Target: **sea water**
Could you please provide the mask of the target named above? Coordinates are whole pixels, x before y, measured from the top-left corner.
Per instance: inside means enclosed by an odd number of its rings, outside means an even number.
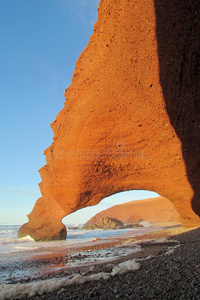
[[[58,250],[63,246],[67,248],[73,246],[82,246],[86,245],[91,242],[95,239],[98,238],[102,240],[116,236],[122,235],[124,233],[129,232],[133,232],[133,229],[128,229],[122,230],[124,229],[114,230],[88,230],[74,229],[70,226],[66,225],[67,229],[68,227],[72,228],[67,230],[67,239],[62,241],[35,242],[29,235],[23,238],[18,238],[17,235],[20,226],[16,225],[0,225],[0,256],[5,255],[13,254],[14,253],[18,254],[19,252],[26,251],[31,251],[35,249],[45,249],[47,250],[54,247]]]
[[[124,262],[114,266],[111,271],[106,273],[102,272],[89,275],[81,273],[72,273],[71,268],[78,267],[93,268],[95,263],[108,262],[120,257],[126,256],[141,250],[140,246],[136,244],[129,244],[129,237],[133,237],[145,234],[159,229],[158,228],[130,229],[108,230],[89,230],[73,229],[70,225],[67,231],[67,239],[62,241],[35,242],[30,236],[22,238],[17,238],[17,233],[20,226],[12,225],[8,226],[0,225],[0,299],[12,299],[16,297],[27,297],[55,290],[60,287],[77,283],[81,283],[101,278],[105,279],[132,270],[139,268],[139,264],[134,260]],[[57,263],[38,264],[33,262],[38,254],[44,257],[53,254],[62,253],[64,254],[64,261]],[[121,238],[125,241],[119,246],[113,247],[112,242]],[[96,249],[91,246],[95,244],[109,244],[106,248],[100,246]],[[57,271],[64,272],[64,275],[58,275]],[[81,251],[85,245],[87,250]]]
[[[82,247],[87,246],[93,244],[94,241],[98,240],[98,243],[112,242],[116,239],[132,237],[142,235],[157,230],[158,228],[151,227],[139,229],[124,229],[102,230],[81,230],[81,225],[77,228],[70,225],[66,225],[67,229],[67,239],[59,241],[53,241],[37,242],[29,236],[22,238],[18,238],[17,235],[20,226],[16,225],[0,225],[0,262],[3,257],[7,259],[12,256],[13,257],[18,255],[36,251],[42,254],[56,253],[63,249],[67,250],[78,247]]]
[[[139,250],[138,246],[130,247],[125,246],[119,247],[112,247],[112,241],[132,235],[142,234],[141,230],[128,229],[110,230],[81,230],[81,226],[75,229],[71,226],[66,225],[67,229],[67,239],[59,241],[45,241],[37,242],[29,236],[18,238],[17,235],[20,226],[14,225],[0,225],[0,283],[7,282],[14,277],[22,279],[27,273],[34,273],[37,278],[37,272],[41,273],[49,272],[49,265],[43,266],[37,270],[33,270],[33,268],[30,264],[31,271],[24,268],[20,271],[14,266],[16,262],[33,259],[39,255],[43,257],[50,255],[57,255],[62,254],[67,257],[67,263],[51,266],[51,271],[55,271],[55,269],[64,268],[68,268],[87,265],[96,262],[111,260],[118,257],[130,254]],[[92,249],[94,242],[98,243],[98,249]],[[100,245],[105,243],[109,245],[104,249]],[[83,250],[86,245],[88,250]],[[12,275],[8,272],[12,269]]]

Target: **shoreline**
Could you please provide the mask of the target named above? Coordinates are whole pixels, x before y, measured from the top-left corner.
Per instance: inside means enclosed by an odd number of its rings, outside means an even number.
[[[174,226],[172,227],[166,227],[165,229],[151,232],[140,236],[130,237],[108,239],[103,241],[99,240],[90,245],[82,247],[77,247],[76,251],[80,257],[82,252],[104,249],[122,247],[133,247],[140,246],[139,250],[133,253],[127,255],[109,259],[98,262],[92,262],[84,265],[71,267],[65,267],[66,261],[65,263],[66,254],[65,250],[50,253],[45,255],[39,251],[36,253],[28,253],[29,258],[25,257],[23,261],[20,262],[21,267],[27,268],[35,266],[35,267],[40,266],[46,267],[46,273],[39,277],[29,276],[25,279],[11,281],[9,287],[18,285],[22,287],[25,284],[33,284],[36,279],[40,281],[59,279],[61,280],[68,277],[71,280],[75,275],[80,274],[81,281],[92,276],[96,279],[96,274],[112,274],[113,270],[117,268],[121,264],[132,261],[142,263],[146,260],[150,260],[164,255],[171,249],[172,253],[181,243],[178,239],[176,242],[176,238],[183,234],[190,234],[190,232],[197,229],[188,229],[181,227]],[[31,297],[26,295],[26,299],[49,299],[50,293],[42,292],[40,296],[36,293]],[[64,286],[50,292],[56,297],[51,299],[62,299],[57,296],[62,294],[62,289],[65,289]],[[0,299],[13,299],[11,298],[1,298],[1,291],[0,293]],[[72,286],[67,286],[67,292],[71,287]],[[90,281],[91,286],[95,284]],[[73,285],[77,287],[76,281]],[[114,277],[108,280],[114,279]],[[80,285],[78,289],[81,289]],[[73,299],[79,299],[78,297]],[[130,271],[133,272],[138,272],[136,271]],[[85,299],[90,299],[86,297]]]

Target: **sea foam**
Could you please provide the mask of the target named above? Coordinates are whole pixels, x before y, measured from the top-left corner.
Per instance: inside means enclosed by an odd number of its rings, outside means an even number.
[[[80,274],[75,274],[72,278],[66,277],[68,278],[58,278],[29,283],[27,284],[0,284],[0,300],[13,299],[17,298],[19,299],[26,298],[38,295],[41,295],[46,293],[55,291],[63,287],[69,286],[75,284],[82,284],[86,282],[102,279],[108,279],[119,274],[123,274],[129,271],[136,270],[140,268],[140,264],[134,259],[132,260],[126,261],[119,264],[112,269],[111,273],[102,272],[88,276],[84,276]]]

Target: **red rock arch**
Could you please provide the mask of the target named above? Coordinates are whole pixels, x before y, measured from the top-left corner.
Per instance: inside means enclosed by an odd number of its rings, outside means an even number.
[[[42,197],[37,201],[33,210],[29,216],[29,222],[21,227],[19,231],[19,236],[30,235],[36,239],[56,239],[65,238],[66,232],[61,220],[66,215],[83,207],[96,204],[105,197],[121,191],[140,189],[152,190],[172,201],[176,209],[180,213],[182,224],[188,226],[194,226],[199,224],[199,218],[194,212],[191,206],[192,200],[195,212],[199,213],[198,198],[193,199],[199,195],[199,180],[198,173],[199,160],[198,147],[194,141],[189,148],[182,145],[190,145],[189,130],[183,121],[187,114],[189,119],[193,114],[196,123],[195,128],[199,127],[198,113],[194,112],[197,107],[193,104],[185,107],[185,114],[178,120],[178,129],[174,123],[178,119],[179,101],[184,102],[186,98],[179,98],[180,93],[175,93],[178,84],[174,84],[172,91],[175,96],[168,99],[167,91],[171,89],[172,81],[183,82],[185,69],[188,73],[188,79],[191,71],[185,67],[173,75],[168,82],[169,86],[166,90],[165,78],[171,73],[163,74],[162,70],[168,63],[167,53],[163,50],[165,42],[160,48],[159,25],[167,31],[165,15],[166,10],[162,12],[163,1],[148,0],[144,1],[102,0],[99,6],[99,16],[89,43],[77,61],[71,85],[65,92],[65,106],[51,126],[54,132],[54,142],[45,152],[47,164],[39,171],[42,179],[40,186]],[[193,160],[189,152],[186,157],[186,149],[192,149],[194,144],[195,151],[190,152],[198,157]],[[197,26],[197,19],[190,18],[191,26]],[[180,9],[186,7],[186,1],[177,4]],[[184,144],[184,132],[181,136],[180,131],[187,131]],[[175,111],[172,117],[173,105],[175,100]],[[191,136],[192,142],[196,135],[195,131]],[[178,45],[180,37],[175,35]],[[192,55],[192,50],[185,55]],[[194,94],[195,102],[198,94]],[[156,20],[156,14],[161,16]],[[179,26],[175,19],[175,26]],[[180,95],[184,95],[184,88]],[[191,12],[195,11],[192,5]],[[192,29],[190,33],[195,34]],[[183,40],[188,36],[184,35]],[[187,30],[187,25],[183,30]]]

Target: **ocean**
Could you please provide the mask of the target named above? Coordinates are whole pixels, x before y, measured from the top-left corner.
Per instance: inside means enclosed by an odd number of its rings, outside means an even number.
[[[98,230],[89,230],[73,229],[71,225],[65,225],[69,228],[67,231],[67,239],[62,241],[35,242],[30,236],[22,238],[17,238],[17,233],[20,226],[13,225],[0,225],[0,299],[13,299],[17,296],[27,295],[27,284],[29,288],[27,296],[32,295],[32,290],[35,296],[35,294],[44,292],[44,281],[46,288],[46,292],[52,289],[57,289],[58,285],[67,285],[75,283],[84,282],[88,280],[96,280],[99,278],[107,278],[128,270],[137,268],[140,266],[133,260],[118,265],[108,272],[96,272],[95,267],[103,263],[108,264],[119,258],[125,257],[141,250],[141,246],[137,243],[133,242],[134,238],[140,236],[162,229],[157,227],[148,227],[140,229]],[[95,274],[88,275],[93,269]],[[79,271],[85,269],[84,274]]]
[[[71,225],[66,225],[67,229],[67,239],[62,241],[37,242],[29,236],[22,238],[18,238],[17,235],[20,226],[16,225],[0,225],[0,259],[5,256],[8,258],[11,254],[13,257],[13,254],[18,255],[22,252],[34,251],[39,250],[42,252],[52,252],[54,248],[54,250],[59,251],[59,249],[65,248],[66,250],[72,247],[88,245],[98,238],[102,242],[108,239],[112,239],[115,237],[121,237],[130,233],[131,236],[141,234],[145,231],[140,229],[136,229],[102,230],[81,230],[81,224],[79,229],[72,229],[73,225],[69,224]]]
[[[20,227],[19,225],[0,225],[0,261],[2,257],[3,257],[15,254],[17,255],[23,252],[38,250],[45,251],[43,252],[53,251],[52,249],[56,248],[56,252],[63,248],[67,249],[72,247],[88,245],[98,239],[102,242],[109,239],[128,237],[128,236],[132,237],[135,236],[142,235],[146,232],[151,232],[157,230],[157,228],[148,227],[144,229],[131,229],[97,230],[81,230],[81,224],[78,229],[72,229],[73,225],[69,224],[71,225],[66,225],[67,229],[67,239],[62,241],[37,242],[29,236],[22,238],[18,238],[17,234]]]

